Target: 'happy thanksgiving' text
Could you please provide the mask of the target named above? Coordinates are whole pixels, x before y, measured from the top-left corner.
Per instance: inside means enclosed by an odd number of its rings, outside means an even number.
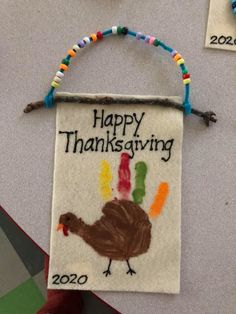
[[[145,111],[140,114],[135,113],[129,114],[106,114],[105,109],[99,110],[93,109],[93,123],[92,127],[95,129],[104,129],[104,136],[102,137],[97,136],[86,138],[80,136],[80,132],[77,130],[60,130],[59,133],[65,135],[65,153],[78,153],[82,154],[86,152],[104,152],[102,153],[127,151],[132,159],[134,157],[136,152],[140,151],[161,152],[161,160],[167,162],[171,157],[171,155],[174,139],[170,139],[166,140],[157,138],[153,133],[147,138],[141,140],[142,134],[141,130],[142,122],[145,117]]]

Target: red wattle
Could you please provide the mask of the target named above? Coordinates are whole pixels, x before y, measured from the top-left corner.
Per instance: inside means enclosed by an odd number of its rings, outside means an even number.
[[[68,236],[69,235],[68,230],[69,229],[65,226],[63,226],[63,232],[64,236]]]

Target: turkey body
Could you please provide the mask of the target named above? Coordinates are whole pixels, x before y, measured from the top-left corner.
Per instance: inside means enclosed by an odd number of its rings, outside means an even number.
[[[138,205],[131,201],[114,199],[114,200],[107,202],[102,209],[103,216],[92,225],[84,224],[80,230],[79,234],[87,244],[89,244],[99,255],[107,257],[113,260],[127,260],[132,257],[138,256],[148,251],[151,239],[151,224],[145,211]]]

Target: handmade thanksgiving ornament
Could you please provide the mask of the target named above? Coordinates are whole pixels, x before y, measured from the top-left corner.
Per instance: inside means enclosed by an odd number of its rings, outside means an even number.
[[[44,105],[50,108],[57,101],[57,114],[52,219],[49,278],[47,287],[55,289],[69,289],[135,291],[178,293],[180,285],[180,225],[181,203],[181,172],[183,120],[183,112],[187,115],[192,113],[202,117],[207,125],[216,121],[214,112],[204,113],[192,108],[189,101],[190,85],[190,75],[180,54],[156,38],[131,31],[125,27],[115,26],[110,29],[85,37],[70,49],[66,58],[62,62],[44,102],[37,102],[27,106],[24,112],[29,112]],[[184,102],[178,97],[148,96],[72,94],[66,93],[54,93],[70,63],[70,59],[88,44],[112,35],[129,35],[156,47],[160,47],[167,51],[181,69],[185,88]]]
[[[73,213],[69,212],[60,216],[57,230],[62,229],[65,236],[68,236],[68,231],[79,236],[100,255],[109,258],[108,268],[103,272],[106,276],[111,275],[110,269],[112,260],[126,261],[129,269],[126,273],[131,275],[137,273],[130,267],[129,258],[138,256],[147,252],[149,248],[151,240],[151,223],[148,217],[153,218],[159,215],[167,197],[168,193],[168,183],[164,182],[160,183],[156,196],[148,214],[139,206],[143,201],[145,194],[145,178],[147,170],[147,165],[143,162],[137,162],[135,166],[136,174],[135,178],[136,182],[133,193],[133,200],[130,200],[129,194],[131,189],[129,164],[130,160],[130,156],[126,153],[122,153],[120,163],[118,175],[119,181],[117,186],[120,197],[112,199],[112,193],[110,184],[111,174],[110,166],[108,162],[103,160],[101,164],[100,183],[100,190],[102,198],[107,201],[102,209],[102,217],[91,225],[86,224],[82,218],[78,218]]]

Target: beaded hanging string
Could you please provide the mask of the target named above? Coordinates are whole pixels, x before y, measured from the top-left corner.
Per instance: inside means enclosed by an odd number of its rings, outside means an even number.
[[[190,75],[185,65],[185,62],[181,55],[175,50],[168,46],[158,39],[154,37],[130,30],[126,27],[118,26],[113,26],[113,27],[104,31],[103,32],[99,31],[95,34],[91,34],[89,37],[85,37],[72,47],[72,49],[68,50],[68,55],[62,61],[59,67],[59,70],[51,83],[51,87],[47,95],[44,100],[45,107],[50,108],[54,106],[54,92],[55,88],[59,87],[65,72],[68,70],[70,63],[70,59],[76,56],[79,51],[92,42],[96,42],[97,40],[101,40],[112,35],[128,35],[134,37],[138,40],[142,40],[146,43],[157,47],[159,46],[169,53],[178,66],[180,66],[182,73],[183,83],[185,86],[185,95],[183,105],[185,114],[188,115],[191,113],[191,105],[189,100],[190,94],[190,84],[191,82]]]
[[[121,103],[132,104],[130,103],[141,104],[149,103],[172,107],[183,111],[186,115],[193,114],[202,118],[208,127],[211,122],[217,122],[215,113],[211,111],[203,112],[199,110],[192,108],[190,102],[190,84],[191,82],[190,75],[185,65],[185,62],[180,53],[170,47],[155,37],[130,30],[126,27],[118,26],[113,26],[113,27],[102,32],[93,33],[89,37],[85,37],[72,47],[72,49],[68,50],[68,55],[62,60],[58,70],[51,83],[51,87],[48,93],[44,99],[44,101],[39,101],[29,104],[25,107],[24,112],[28,113],[43,106],[47,108],[53,108],[55,101],[65,101],[63,102],[72,101],[81,102],[85,103],[93,101],[93,103],[102,104]],[[64,95],[60,95],[63,93],[57,93],[55,96],[55,89],[59,87],[65,73],[69,68],[71,58],[75,57],[79,51],[88,45],[93,42],[99,41],[112,35],[128,35],[155,47],[160,47],[166,51],[180,68],[182,73],[182,78],[185,89],[184,101],[181,104],[169,99],[156,96],[147,98],[145,97],[132,97],[128,98],[118,94],[116,97],[109,95],[98,95],[95,99],[91,95],[83,94],[77,94],[76,96]]]
[[[231,0],[233,13],[236,14],[236,0]]]

